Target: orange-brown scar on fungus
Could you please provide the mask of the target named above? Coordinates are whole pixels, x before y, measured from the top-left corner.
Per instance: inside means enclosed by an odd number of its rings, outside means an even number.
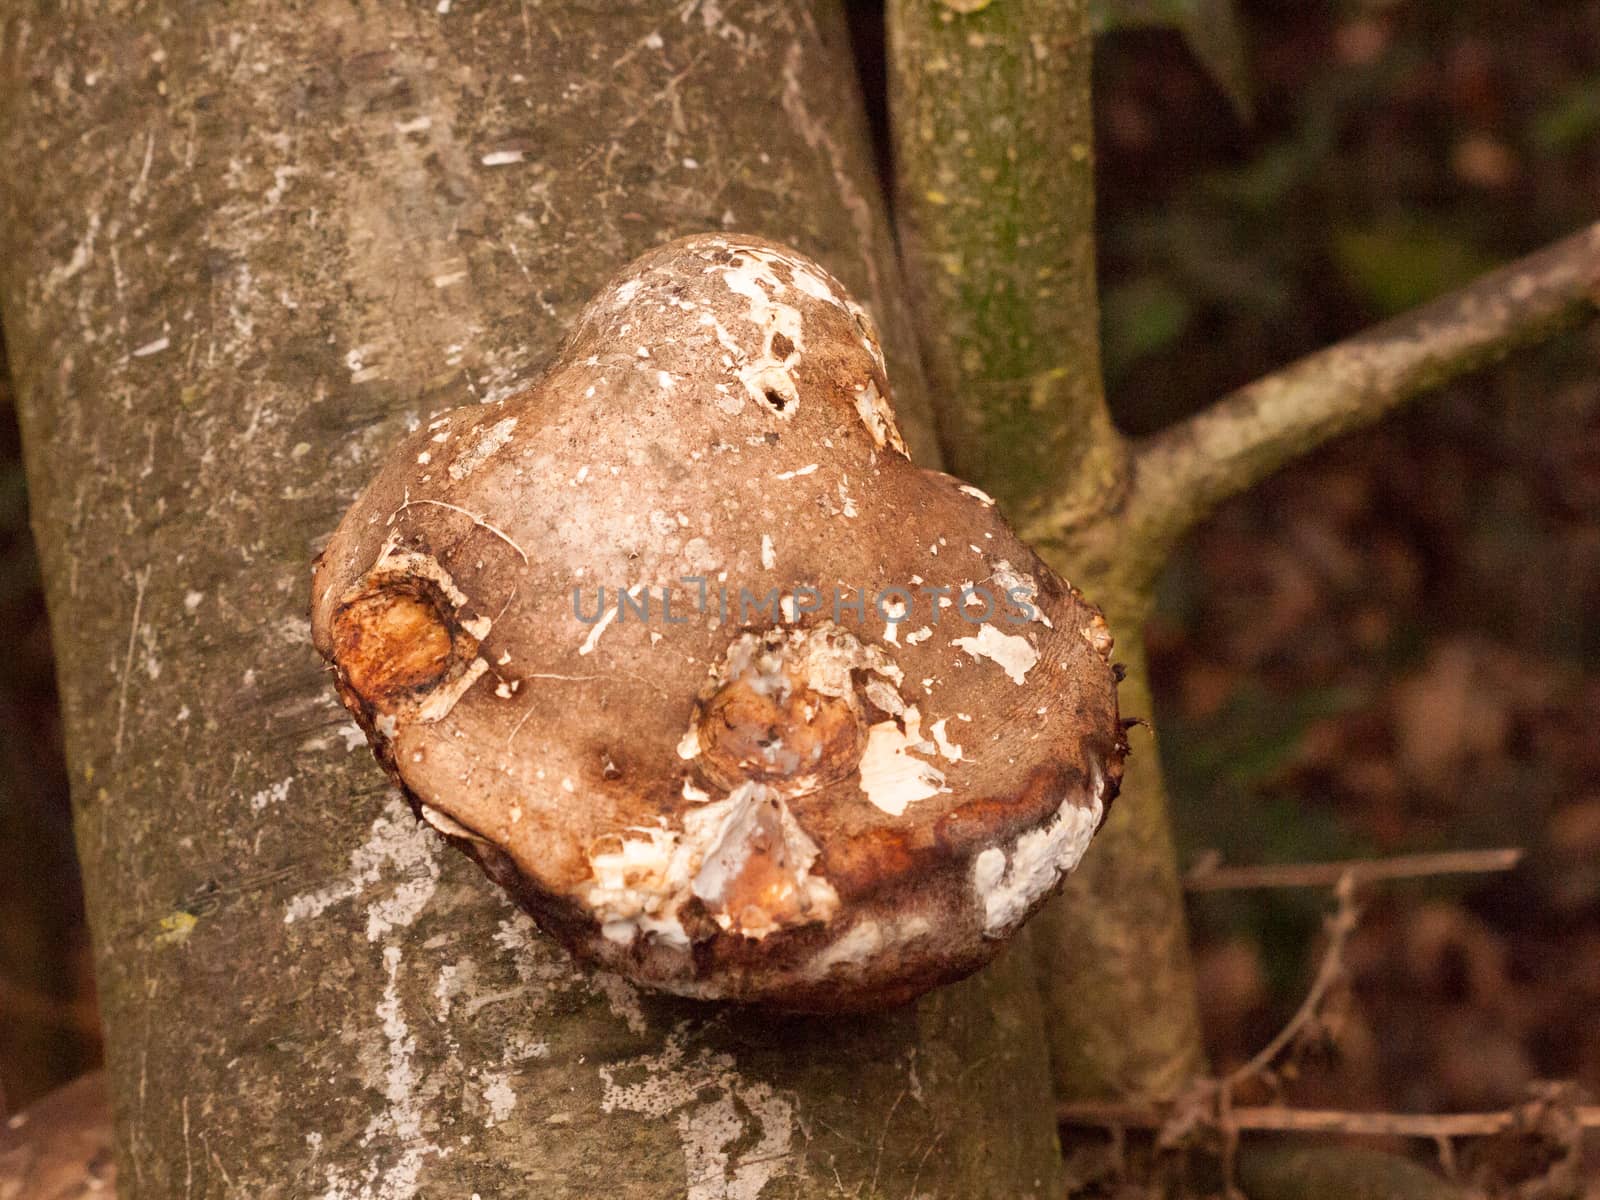
[[[761,689],[757,682],[742,678],[724,685],[702,706],[697,723],[703,772],[722,787],[731,787],[746,779],[771,783],[810,776],[818,783],[832,782],[854,771],[861,755],[865,732],[861,715],[848,700],[811,691],[786,668],[783,686],[777,692]]]
[[[813,918],[817,906],[812,897],[800,884],[799,876],[805,868],[794,861],[784,836],[777,805],[769,801],[753,807],[741,851],[744,859],[728,871],[720,892],[718,918],[726,927],[749,936],[760,937],[784,927],[799,924]]]
[[[436,588],[425,580],[386,580],[344,602],[334,615],[334,642],[347,685],[375,709],[388,710],[398,701],[431,688],[447,675],[454,659],[450,624],[440,605]]]

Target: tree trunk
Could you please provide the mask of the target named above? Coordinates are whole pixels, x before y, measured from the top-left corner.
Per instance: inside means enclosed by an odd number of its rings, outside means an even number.
[[[30,488],[56,640],[79,840],[96,943],[124,1197],[670,1196],[1053,1196],[1057,1155],[1036,992],[1024,953],[915,1007],[874,1019],[784,1022],[644,997],[619,980],[578,972],[462,858],[444,849],[385,784],[310,649],[305,615],[310,558],[387,446],[436,409],[506,396],[549,356],[578,305],[633,254],[669,236],[724,226],[784,239],[819,257],[874,307],[884,329],[912,442],[926,455],[933,443],[838,11],[791,3],[584,6],[352,3],[342,0],[190,6],[155,0],[106,7],[13,6],[0,65],[0,290],[24,427]]]
[[[1153,599],[1149,579],[1130,587],[1117,571],[1123,557],[1138,554],[1139,545],[1119,536],[1118,510],[1129,483],[1129,447],[1111,422],[1102,391],[1093,230],[1093,125],[1090,101],[1091,36],[1087,0],[1024,0],[1003,4],[890,0],[891,95],[900,222],[941,428],[956,470],[992,494],[1047,561],[1103,608],[1117,639],[1116,659],[1129,670],[1118,699],[1125,716],[1150,717],[1150,695],[1144,672],[1143,625]],[[1173,1094],[1204,1067],[1198,1009],[1164,786],[1153,738],[1137,729],[1119,799],[1084,860],[1034,924],[1057,1092],[1068,1099]]]

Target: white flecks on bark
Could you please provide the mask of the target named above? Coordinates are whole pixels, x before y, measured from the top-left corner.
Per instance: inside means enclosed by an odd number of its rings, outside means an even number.
[[[382,1087],[385,1104],[369,1123],[361,1140],[364,1145],[380,1139],[400,1147],[398,1156],[391,1162],[373,1161],[359,1180],[350,1173],[331,1166],[325,1171],[326,1189],[321,1200],[411,1200],[420,1193],[422,1171],[428,1157],[448,1152],[425,1136],[424,1120],[426,1087],[415,1064],[416,1040],[405,1017],[399,987],[402,953],[399,945],[385,945],[382,956],[387,982],[376,1012],[380,1021],[384,1047]]]
[[[743,1078],[734,1068],[733,1057],[700,1047],[686,1050],[685,1026],[678,1027],[658,1053],[645,1054],[599,1070],[604,1084],[601,1110],[634,1112],[655,1119],[673,1117],[683,1151],[687,1200],[756,1200],[770,1180],[802,1174],[801,1160],[793,1145],[798,1126],[792,1101],[766,1083]]]
[[[350,854],[350,869],[346,876],[320,889],[293,897],[286,906],[284,920],[287,925],[319,915],[330,907],[361,895],[387,873],[397,880],[391,892],[368,903],[367,940],[377,942],[393,928],[411,925],[432,896],[439,878],[439,838],[424,825],[418,822],[399,795],[392,795],[383,813],[373,822],[368,840]]]

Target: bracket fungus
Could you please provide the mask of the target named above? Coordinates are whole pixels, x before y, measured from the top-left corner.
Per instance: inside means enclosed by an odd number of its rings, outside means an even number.
[[[816,262],[762,239],[728,235],[680,239],[643,256],[599,293],[543,378],[509,400],[448,411],[405,440],[350,510],[315,565],[313,638],[378,757],[418,810],[575,954],[651,988],[796,1012],[888,1007],[981,967],[1078,861],[1117,789],[1124,750],[1105,620],[1013,534],[981,491],[911,463],[896,427],[883,358],[870,318]]]

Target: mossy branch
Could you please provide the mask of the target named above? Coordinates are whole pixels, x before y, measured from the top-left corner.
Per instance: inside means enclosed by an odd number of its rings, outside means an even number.
[[[951,469],[989,491],[1025,531],[1046,511],[1054,518],[1070,507],[1080,530],[1110,531],[1129,471],[1128,445],[1111,423],[1101,386],[1093,231],[1093,175],[1089,16],[1085,0],[1022,0],[984,5],[965,0],[892,0],[889,6],[890,105],[897,164],[897,217],[943,445]],[[1169,1094],[1203,1066],[1181,897],[1158,763],[1148,740],[1141,739],[1109,821],[1061,899],[1039,917],[1035,932],[1058,1093],[1077,1098]],[[1125,713],[1149,714],[1139,635],[1150,597],[1126,593],[1099,565],[1099,532],[1090,539],[1043,538],[1039,550],[1108,613],[1129,675],[1121,694]]]
[[[890,100],[897,164],[897,219],[946,457],[956,473],[980,483],[1017,520],[1051,497],[1105,495],[1121,472],[1125,446],[1111,424],[1101,389],[1093,230],[1092,119],[1089,100],[1091,37],[1085,0],[1035,0],[980,6],[961,1],[897,0],[889,5]]]
[[[1369,425],[1401,404],[1499,358],[1517,347],[1540,341],[1594,313],[1600,302],[1600,223],[1486,275],[1462,289],[1306,357],[1227,396],[1203,412],[1136,445],[1131,485],[1123,513],[1124,544],[1136,548],[1151,575],[1182,536],[1227,498],[1244,491],[1293,460],[1341,434]]]

